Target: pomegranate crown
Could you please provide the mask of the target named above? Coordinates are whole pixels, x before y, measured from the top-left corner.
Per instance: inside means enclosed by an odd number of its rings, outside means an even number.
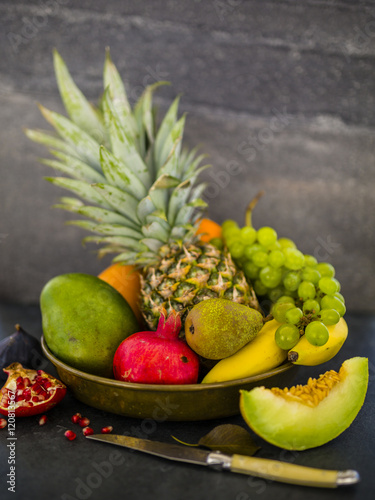
[[[179,313],[172,309],[169,316],[165,308],[161,308],[159,321],[158,323],[157,332],[160,337],[174,339],[172,338],[177,338],[182,326],[180,315]]]

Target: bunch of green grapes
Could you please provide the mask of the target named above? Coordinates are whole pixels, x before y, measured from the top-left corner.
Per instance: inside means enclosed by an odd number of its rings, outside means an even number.
[[[276,320],[281,323],[275,334],[275,339],[280,348],[288,350],[296,345],[302,334],[306,335],[307,340],[312,344],[318,346],[324,345],[329,340],[329,333],[328,326],[337,324],[346,311],[344,298],[340,292],[340,284],[335,277],[335,270],[333,266],[326,262],[319,263],[314,256],[304,254],[298,249],[293,241],[287,238],[279,238],[275,230],[270,227],[262,227],[256,231],[251,225],[240,228],[234,220],[227,220],[222,224],[223,239],[233,259],[239,267],[243,269],[246,277],[253,285],[256,296],[268,299],[272,304],[271,313]]]

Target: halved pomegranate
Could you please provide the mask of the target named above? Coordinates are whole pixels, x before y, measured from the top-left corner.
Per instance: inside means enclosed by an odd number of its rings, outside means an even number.
[[[2,370],[8,374],[8,378],[0,393],[0,414],[7,415],[14,412],[16,417],[29,416],[35,415],[46,412],[62,400],[66,393],[66,386],[61,382],[55,378],[41,370],[33,370],[24,368],[20,363],[15,362]]]

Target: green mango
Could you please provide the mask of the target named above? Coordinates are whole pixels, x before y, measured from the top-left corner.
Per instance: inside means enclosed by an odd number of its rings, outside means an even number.
[[[41,293],[40,300],[43,334],[48,347],[57,358],[67,364],[84,372],[105,377],[113,377],[113,358],[118,345],[126,338],[139,330],[139,324],[130,306],[120,293],[107,283],[95,276],[81,273],[71,273],[54,277],[44,287]]]

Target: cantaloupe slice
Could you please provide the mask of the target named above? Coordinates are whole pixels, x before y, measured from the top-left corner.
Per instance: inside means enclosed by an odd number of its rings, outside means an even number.
[[[316,379],[310,379],[305,386],[299,385],[286,389],[257,387],[250,391],[241,390],[240,407],[242,416],[251,429],[269,443],[288,450],[302,450],[322,445],[335,438],[348,428],[356,417],[364,402],[368,384],[368,359],[363,357],[355,357],[344,361],[338,373],[333,370],[327,372]]]

